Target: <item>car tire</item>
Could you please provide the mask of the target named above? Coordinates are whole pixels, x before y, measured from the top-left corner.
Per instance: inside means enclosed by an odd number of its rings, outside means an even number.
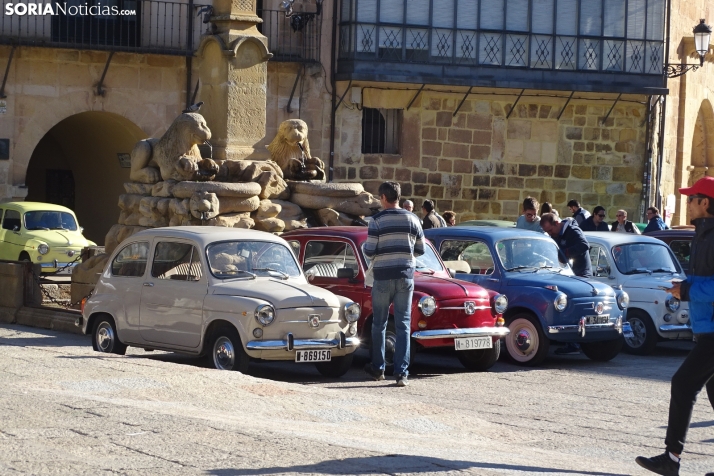
[[[127,346],[119,340],[114,320],[109,316],[99,316],[94,322],[92,329],[92,345],[94,350],[98,352],[125,355]]]
[[[332,360],[328,362],[317,362],[315,365],[319,373],[326,377],[333,378],[337,378],[341,377],[347,373],[351,367],[353,362],[354,352],[343,356],[332,358]]]
[[[387,325],[385,336],[385,375],[390,376],[394,375],[394,352],[396,345],[396,328],[394,318],[390,315]],[[409,359],[410,367],[413,362],[416,351],[416,344],[412,338],[410,345],[410,352]],[[370,334],[369,347],[370,362],[373,362],[372,356],[373,348],[371,338],[371,326],[369,330]]]
[[[623,347],[624,341],[621,337],[613,340],[596,342],[589,342],[579,343],[584,354],[590,359],[594,361],[605,362],[611,360],[619,354]]]
[[[628,310],[627,315],[627,320],[630,324],[635,338],[623,338],[624,342],[624,350],[628,353],[636,355],[648,355],[652,353],[659,339],[654,325],[649,315],[643,311],[637,310]]]
[[[526,313],[519,313],[509,318],[507,322],[510,333],[504,338],[506,343],[506,352],[510,360],[517,365],[528,366],[536,366],[542,363],[547,356],[550,345],[550,341],[545,334],[539,321],[534,315]]]
[[[480,372],[488,370],[495,364],[499,357],[501,346],[501,339],[494,341],[492,349],[457,351],[456,352],[457,357],[460,362],[467,370]]]
[[[206,355],[210,366],[218,370],[234,370],[243,373],[247,373],[250,360],[248,356],[243,348],[241,340],[237,331],[234,327],[227,325],[222,325],[212,331],[208,349]]]

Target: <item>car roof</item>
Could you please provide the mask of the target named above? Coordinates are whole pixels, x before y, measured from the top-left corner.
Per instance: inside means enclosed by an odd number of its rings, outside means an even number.
[[[551,238],[541,233],[528,230],[501,227],[479,226],[462,226],[458,225],[456,226],[443,228],[432,228],[425,231],[428,237],[440,238],[445,237],[472,237],[476,236],[494,241],[510,238],[526,237],[536,239],[544,239],[551,240]]]
[[[48,203],[40,202],[8,202],[0,204],[0,207],[5,208],[11,208],[22,211],[59,211],[71,213],[75,213],[70,209],[60,205]]]
[[[652,236],[658,238],[670,238],[680,237],[691,238],[694,236],[695,232],[694,228],[683,228],[681,229],[658,230],[654,231],[648,232],[647,231],[646,236]]]
[[[663,242],[653,237],[631,233],[620,233],[606,232],[583,232],[588,241],[600,241],[608,244],[609,245],[618,245],[638,243],[648,243],[663,244]]]
[[[279,243],[284,244],[284,239],[270,233],[256,230],[211,226],[176,226],[174,227],[165,227],[153,228],[141,231],[131,236],[131,239],[162,237],[189,239],[197,242],[203,247],[215,242],[237,240],[255,240]]]
[[[516,222],[504,220],[469,220],[457,224],[460,226],[483,226],[504,227],[511,228],[516,227]]]
[[[292,237],[313,235],[337,237],[350,239],[361,238],[366,238],[368,230],[368,227],[362,226],[328,226],[326,227],[318,227],[298,229],[285,232],[282,236],[286,239]]]

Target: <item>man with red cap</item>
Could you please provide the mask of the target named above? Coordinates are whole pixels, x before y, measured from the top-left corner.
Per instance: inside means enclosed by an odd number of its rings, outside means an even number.
[[[674,282],[670,292],[675,298],[689,302],[690,321],[695,338],[695,346],[672,378],[668,425],[665,442],[666,450],[663,454],[651,458],[637,457],[636,462],[641,466],[655,473],[668,476],[679,476],[679,463],[696,398],[701,389],[706,386],[710,402],[714,408],[714,224],[714,177],[704,177],[696,182],[692,187],[679,189],[680,193],[687,196],[688,211],[691,222],[695,227],[695,235],[692,241],[690,263],[690,270],[687,280],[682,282]],[[713,472],[706,476],[714,476]]]

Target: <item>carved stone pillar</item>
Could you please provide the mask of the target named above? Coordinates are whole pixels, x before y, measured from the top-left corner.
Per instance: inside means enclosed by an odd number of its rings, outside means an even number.
[[[272,56],[267,47],[267,38],[258,31],[257,25],[263,21],[256,15],[255,0],[214,0],[211,21],[214,35],[205,35],[197,52],[200,60],[199,73],[200,82],[199,99],[205,102],[201,111],[213,133],[213,154],[215,160],[255,158],[268,158],[267,151],[254,148],[265,136],[267,80],[267,61]]]

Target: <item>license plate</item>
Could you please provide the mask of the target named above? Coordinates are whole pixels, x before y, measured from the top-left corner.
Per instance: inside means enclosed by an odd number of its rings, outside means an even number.
[[[623,336],[627,338],[634,338],[634,334],[632,330],[631,326],[629,322],[624,322],[622,328]]]
[[[323,362],[331,360],[331,350],[306,350],[302,351],[297,351],[295,357],[295,362],[302,363]]]
[[[602,315],[599,315],[585,316],[586,324],[605,324],[609,322],[609,318],[610,316],[606,314]]]
[[[75,265],[73,265],[68,267],[67,267],[56,273],[56,274],[61,275],[67,275],[72,274],[73,269]]]
[[[492,348],[493,345],[491,336],[478,336],[480,337],[458,338],[454,340],[455,344],[455,350],[472,350]]]

